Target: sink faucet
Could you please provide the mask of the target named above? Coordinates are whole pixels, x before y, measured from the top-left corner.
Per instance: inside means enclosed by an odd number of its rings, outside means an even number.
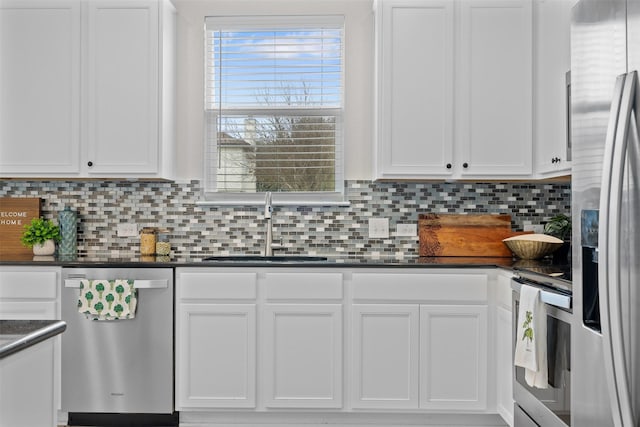
[[[273,249],[278,249],[282,246],[276,243],[275,245],[273,242],[272,219],[273,206],[272,205],[272,192],[266,192],[265,199],[265,212],[264,217],[266,220],[266,234],[264,256],[273,256]]]

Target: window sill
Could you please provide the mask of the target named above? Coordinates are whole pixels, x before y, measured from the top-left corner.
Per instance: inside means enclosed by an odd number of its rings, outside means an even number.
[[[302,193],[272,193],[272,204],[279,206],[332,206],[347,207],[351,205],[350,201],[345,199],[343,194],[339,193],[312,194]],[[196,206],[264,206],[265,200],[265,193],[209,193],[204,195],[204,199],[196,201]]]

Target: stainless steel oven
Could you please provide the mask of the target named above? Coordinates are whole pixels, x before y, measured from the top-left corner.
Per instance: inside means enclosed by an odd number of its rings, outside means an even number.
[[[514,426],[519,427],[532,427],[536,426],[549,427],[564,427],[571,426],[571,343],[572,303],[571,288],[562,282],[533,275],[520,274],[512,279],[513,301],[513,321],[512,348],[515,349],[520,290],[523,285],[535,286],[541,290],[541,300],[545,305],[547,316],[547,349],[548,383],[547,388],[535,388],[528,385],[525,380],[525,368],[514,366],[513,375],[513,389],[515,405],[514,410]]]

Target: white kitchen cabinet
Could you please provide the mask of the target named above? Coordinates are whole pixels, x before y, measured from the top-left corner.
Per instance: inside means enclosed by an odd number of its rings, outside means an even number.
[[[86,3],[88,23],[86,27],[86,61],[87,143],[87,171],[90,176],[106,176],[123,174],[141,176],[162,176],[163,147],[170,143],[169,136],[164,134],[161,127],[163,120],[171,120],[162,104],[162,96],[172,96],[160,86],[164,78],[172,78],[170,67],[163,67],[163,55],[168,53],[162,31],[171,31],[171,17],[163,13],[164,4],[155,0],[136,0],[128,1],[94,0]]]
[[[265,404],[269,408],[342,408],[342,304],[266,304],[263,311]]]
[[[57,412],[60,408],[61,390],[61,360],[60,335],[15,355],[1,360],[0,375],[4,384],[10,384],[10,387],[2,387],[0,394],[0,414],[4,404],[10,405],[13,409],[6,414],[13,413],[18,409],[18,419],[6,420],[0,415],[0,425],[15,426],[24,426],[41,425],[56,426]],[[1,266],[0,271],[0,320],[61,320],[60,288],[61,284],[61,267],[41,267]],[[34,399],[47,403],[47,413],[37,412],[25,415],[29,408],[24,407],[22,399],[32,393]],[[31,374],[27,382],[21,376],[20,369],[28,370]],[[34,383],[39,384],[35,388]],[[41,420],[47,420],[46,424]]]
[[[472,177],[531,176],[532,172],[532,12],[530,0],[460,0],[459,32],[461,41],[459,48],[459,61],[456,69],[457,125],[458,134],[456,138],[458,153],[456,166],[463,177]]]
[[[6,266],[0,268],[0,319],[5,320],[59,320],[61,315],[60,304],[60,286],[61,270],[57,267],[14,267]]]
[[[58,340],[53,337],[0,360],[0,427],[57,427],[56,389],[57,388],[56,365],[57,358]]]
[[[498,413],[507,421],[509,425],[513,425],[513,376],[512,339],[512,312],[501,306],[496,307],[496,345],[495,349],[496,357],[496,401]]]
[[[351,306],[352,320],[352,339],[353,356],[350,368],[352,389],[351,406],[355,408],[398,409],[417,409],[419,404],[419,306],[415,304],[355,304]]]
[[[200,303],[197,304],[179,304],[179,328],[176,348],[178,361],[177,406],[181,408],[195,407],[208,408],[224,407],[229,408],[255,408],[256,348],[256,304],[222,304]]]
[[[457,177],[476,178],[530,177],[532,173],[532,93],[532,12],[529,0],[496,0],[420,1],[380,0],[376,5],[378,86],[377,110],[378,128],[376,158],[376,177],[381,179],[414,178],[420,179]]]
[[[513,373],[514,369],[513,360],[512,338],[513,330],[512,307],[511,272],[498,271],[495,287],[495,352],[496,384],[496,405],[498,413],[501,415],[508,425],[513,426],[514,413],[513,386]]]
[[[32,176],[37,174],[76,175],[80,169],[80,49],[81,15],[80,1],[74,0],[52,0],[48,1],[2,0],[0,4],[0,106],[0,175],[5,176],[24,174]]]
[[[487,305],[422,305],[420,310],[420,406],[425,409],[440,410],[484,410],[487,406],[487,339],[488,335],[487,322]]]
[[[536,175],[546,178],[571,174],[571,165],[568,146],[568,90],[567,73],[570,69],[570,27],[571,9],[575,2],[574,0],[537,0],[533,2],[534,14],[534,136]]]
[[[252,408],[256,406],[256,341],[256,273],[211,272],[205,269],[178,269],[176,273],[176,409],[181,410],[192,408]]]
[[[379,178],[395,178],[432,175],[451,175],[453,158],[454,2],[447,0],[386,0],[379,3],[376,15],[379,77],[378,82],[378,124],[377,173]]]
[[[387,408],[422,409],[435,411],[486,410],[488,389],[488,350],[487,346],[488,332],[488,276],[469,271],[464,274],[423,272],[386,273],[358,272],[353,274],[352,336],[353,356],[351,361],[352,407],[357,408]],[[359,304],[360,300],[369,304]]]
[[[66,13],[55,14],[40,1],[23,0],[24,8],[0,9],[2,19],[8,21],[17,14],[18,24],[2,25],[2,40],[12,40],[14,49],[5,49],[3,44],[1,80],[4,88],[18,86],[1,98],[0,123],[11,123],[0,141],[0,152],[9,156],[0,156],[0,172],[1,176],[30,177],[72,177],[171,178],[173,153],[175,10],[169,1],[143,0],[121,1],[100,0],[55,2],[67,5]],[[34,58],[23,54],[33,45]],[[41,30],[33,31],[40,21],[45,21]],[[22,43],[14,43],[17,36]]]

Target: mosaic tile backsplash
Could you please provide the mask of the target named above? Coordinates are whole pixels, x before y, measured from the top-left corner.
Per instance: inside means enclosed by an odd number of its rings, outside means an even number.
[[[513,230],[523,230],[525,226],[545,223],[549,218],[558,213],[570,214],[570,184],[530,183],[400,183],[364,181],[347,181],[344,190],[351,205],[344,207],[306,207],[274,206],[273,223],[274,240],[281,240],[284,253],[335,256],[350,258],[391,258],[404,259],[418,256],[418,237],[395,236],[397,224],[416,224],[419,213],[492,213],[511,214]],[[43,199],[42,212],[45,217],[57,220],[58,213],[67,205],[78,212],[78,253],[82,255],[105,254],[115,257],[123,257],[139,251],[139,239],[135,237],[118,237],[116,231],[117,223],[136,222],[139,228],[152,226],[171,228],[170,239],[173,254],[180,255],[199,253],[203,255],[262,254],[265,229],[262,206],[198,206],[201,193],[200,181],[184,183],[123,181],[112,182],[94,181],[28,181],[12,180],[2,182],[0,197],[39,197]],[[369,239],[368,234],[368,220],[373,217],[389,217],[390,238],[386,239]]]

